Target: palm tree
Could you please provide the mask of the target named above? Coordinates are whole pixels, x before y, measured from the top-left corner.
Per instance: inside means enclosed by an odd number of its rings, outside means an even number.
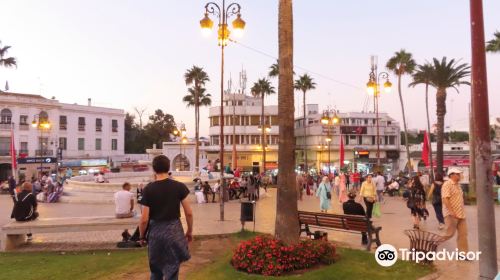
[[[6,56],[8,51],[11,47],[12,46],[7,46],[1,47],[1,40],[0,42],[0,66],[7,67],[5,68],[17,67],[17,62],[15,58],[13,57],[4,57]]]
[[[427,129],[429,137],[429,155],[430,169],[431,181],[434,178],[432,152],[430,124],[428,100],[428,90],[431,79],[433,75],[433,66],[427,62],[426,64],[417,66],[417,69],[413,75],[413,82],[408,85],[413,87],[420,84],[425,84],[425,103],[426,109],[427,125]]]
[[[494,36],[495,38],[487,42],[486,49],[487,52],[500,52],[500,32],[498,31],[497,30],[494,34]]]
[[[204,87],[205,83],[209,81],[209,78],[206,72],[200,67],[196,66],[192,66],[192,68],[187,70],[184,76],[185,81],[187,86],[192,85],[192,87],[188,89],[189,94],[184,97],[183,101],[187,103],[187,106],[194,106],[195,110],[195,136],[196,140],[195,147],[195,170],[198,171],[199,169],[199,122],[200,118],[199,107],[202,106],[209,106],[211,103],[210,94],[205,94],[206,89]]]
[[[302,91],[303,95],[303,132],[304,130],[303,137],[303,141],[304,163],[304,169],[306,173],[308,172],[307,149],[307,143],[306,138],[307,134],[306,127],[306,92],[309,90],[315,89],[316,84],[310,76],[306,74],[305,74],[301,76],[295,81],[294,88],[297,90]]]
[[[471,84],[463,79],[470,75],[470,66],[466,63],[460,64],[452,58],[448,63],[446,56],[440,62],[437,58],[433,58],[433,62],[432,67],[433,67],[432,76],[430,80],[430,85],[437,89],[436,100],[437,130],[436,138],[437,146],[436,158],[437,160],[437,172],[443,173],[443,150],[444,128],[444,119],[446,112],[446,98],[447,94],[446,90],[449,88],[453,88],[458,92],[457,87],[461,85],[469,85]]]
[[[269,68],[269,71],[268,76],[271,78],[278,77],[279,75],[279,60],[277,60],[276,63],[272,64]]]
[[[390,58],[386,65],[387,69],[391,70],[397,75],[398,79],[398,90],[403,120],[405,141],[406,153],[407,153],[408,161],[407,165],[411,171],[412,167],[410,157],[408,137],[407,129],[407,125],[401,87],[401,77],[406,74],[412,74],[415,68],[416,63],[412,57],[412,54],[407,52],[403,48],[399,52],[395,52],[394,56]]]
[[[278,105],[279,139],[279,148],[278,152],[279,162],[278,173],[279,171],[277,197],[277,204],[275,228],[275,236],[288,244],[293,244],[299,241],[298,223],[297,194],[295,179],[295,149],[294,126],[294,100],[293,67],[293,17],[292,0],[279,0],[278,34],[279,38],[279,70]]]
[[[266,95],[274,94],[276,89],[271,85],[270,81],[265,78],[262,78],[255,82],[251,89],[251,92],[254,97],[260,97],[261,99],[261,143],[263,151],[262,154],[263,155],[262,160],[262,172],[265,172],[266,152],[265,147],[267,146],[265,132],[265,125],[266,127],[264,112],[264,99]]]

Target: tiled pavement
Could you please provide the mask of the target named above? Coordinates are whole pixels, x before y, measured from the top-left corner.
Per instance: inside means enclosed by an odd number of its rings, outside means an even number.
[[[208,235],[234,232],[241,229],[241,224],[239,220],[240,210],[240,204],[235,201],[227,203],[225,209],[225,222],[219,221],[219,203],[195,204],[194,196],[191,196],[194,215],[194,235]],[[382,243],[388,243],[393,245],[397,248],[407,248],[409,244],[408,238],[403,234],[403,230],[411,228],[412,224],[410,213],[400,197],[386,197],[386,203],[382,205],[382,217],[373,219],[375,224],[382,226],[381,237]],[[39,250],[45,248],[44,244],[57,243],[58,245],[49,249],[66,250],[88,248],[104,248],[120,239],[120,231],[107,231],[64,234],[41,234],[34,237],[34,246],[26,246],[23,250],[35,249]],[[115,206],[109,204],[41,204],[39,210],[42,217],[53,217],[100,216],[112,214]],[[269,189],[267,194],[262,194],[262,199],[257,203],[256,214],[256,231],[270,233],[274,232],[274,225],[276,206],[276,189]],[[477,278],[478,262],[458,262],[438,261],[436,263],[441,279],[470,279]],[[363,249],[360,243],[360,235],[335,231],[328,231],[329,239],[354,248]],[[466,214],[468,218],[470,250],[477,251],[477,236],[476,207],[466,206]],[[12,203],[8,196],[2,195],[0,199],[0,226],[8,222]],[[314,211],[319,210],[319,202],[314,196],[304,196],[303,201],[299,202],[299,209]],[[434,217],[432,206],[429,205],[430,219],[423,223],[422,229],[437,232],[437,223]],[[497,228],[497,241],[500,236],[500,206],[495,207],[495,217]],[[455,240],[453,239],[444,243],[440,248],[455,250]],[[334,196],[333,203],[333,212],[341,213],[341,207]],[[253,224],[248,222],[244,228],[252,230]],[[500,246],[497,246],[497,252],[500,252]]]

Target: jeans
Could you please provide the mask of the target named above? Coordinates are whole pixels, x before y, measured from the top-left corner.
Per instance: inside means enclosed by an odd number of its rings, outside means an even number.
[[[163,272],[161,270],[154,267],[150,266],[151,275],[150,276],[150,280],[165,280],[163,279],[170,280],[177,280],[179,275],[179,270],[177,270],[177,272],[169,277],[168,279],[164,278]]]
[[[376,190],[377,196],[378,196],[378,200],[379,202],[383,202],[384,201],[383,194],[383,190]]]
[[[445,223],[443,215],[442,207],[442,203],[437,203],[432,205],[435,211],[436,217],[438,221],[440,224],[444,224]]]

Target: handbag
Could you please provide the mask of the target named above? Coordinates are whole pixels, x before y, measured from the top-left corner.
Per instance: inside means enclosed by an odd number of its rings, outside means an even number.
[[[327,191],[326,193],[327,199],[330,199],[331,201],[331,192]]]
[[[376,202],[373,207],[372,212],[372,217],[377,217],[377,218],[381,216],[380,202]]]

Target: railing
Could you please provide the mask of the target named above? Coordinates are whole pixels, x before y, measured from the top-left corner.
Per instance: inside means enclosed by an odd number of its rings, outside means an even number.
[[[27,150],[22,149],[18,151],[19,156],[20,155],[23,154],[28,155],[29,153],[29,151]]]
[[[0,126],[0,130],[10,130],[12,128],[12,124],[10,123],[1,123]]]
[[[79,124],[78,127],[78,131],[85,131],[85,125],[83,125]]]
[[[8,150],[0,150],[0,156],[10,156],[10,151]]]
[[[19,124],[19,130],[23,130],[24,131],[29,130],[30,125],[28,124]]]
[[[53,150],[36,150],[35,153],[36,156],[53,156]]]

